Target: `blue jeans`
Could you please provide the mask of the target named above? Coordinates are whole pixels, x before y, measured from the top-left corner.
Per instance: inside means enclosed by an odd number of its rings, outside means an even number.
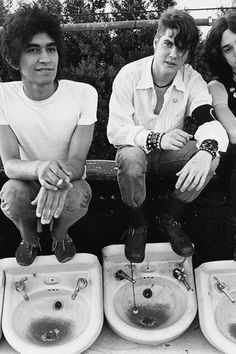
[[[195,141],[189,141],[184,147],[178,150],[163,150],[165,151],[154,149],[148,155],[140,147],[124,146],[118,149],[116,156],[116,161],[118,168],[118,172],[117,176],[122,200],[126,205],[134,207],[141,205],[146,200],[146,174],[153,174],[157,176],[177,178],[176,174],[191,158],[195,154],[197,150]],[[190,202],[197,198],[200,193],[210,180],[214,174],[219,162],[219,157],[217,157],[211,162],[211,167],[203,187],[197,192],[195,188],[191,191],[186,190],[185,192],[175,189],[171,195],[172,198],[178,199],[186,203]]]
[[[38,182],[30,181],[14,180],[10,179],[4,184],[0,193],[1,203],[1,208],[3,212],[8,218],[12,220],[20,232],[22,239],[28,243],[34,245],[38,245],[37,228],[38,220],[36,216],[36,207],[31,205],[31,201],[33,201],[37,195],[41,187]],[[68,191],[65,202],[64,208],[59,218],[54,218],[51,232],[53,239],[57,241],[62,241],[66,236],[68,228],[85,215],[87,212],[92,193],[89,184],[84,180],[73,181],[73,188]]]

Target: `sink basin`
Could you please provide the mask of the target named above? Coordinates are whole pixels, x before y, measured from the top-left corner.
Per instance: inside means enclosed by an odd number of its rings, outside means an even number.
[[[2,269],[0,266],[0,340],[2,336],[2,311],[3,305],[4,289],[4,274]]]
[[[181,335],[190,325],[196,315],[197,307],[191,259],[189,257],[184,263],[185,271],[190,290],[181,282],[173,277],[173,270],[180,267],[180,263],[183,259],[173,252],[169,243],[160,243],[156,244],[147,244],[144,262],[138,264],[134,264],[134,278],[135,280],[134,289],[131,282],[125,279],[119,280],[115,277],[118,270],[122,269],[126,274],[131,275],[131,266],[124,256],[124,245],[114,245],[103,248],[104,296],[104,310],[108,323],[113,330],[121,337],[134,342],[144,344],[155,345],[170,341]],[[133,295],[134,290],[135,299]]]
[[[14,349],[23,354],[36,354],[45,353],[49,354],[65,352],[70,354],[83,352],[96,340],[102,328],[103,322],[103,309],[102,286],[101,267],[96,256],[89,254],[82,253],[76,255],[71,261],[63,264],[57,262],[55,256],[38,256],[32,266],[22,267],[17,264],[14,258],[2,259],[1,264],[6,276],[2,326],[5,338]],[[75,293],[78,279],[86,279],[85,286]],[[16,291],[16,282],[23,281],[25,285],[25,291]]]
[[[236,352],[236,262],[232,261],[216,261],[204,263],[195,270],[195,275],[198,300],[199,317],[201,329],[203,333],[210,343],[222,352],[231,354]],[[220,282],[224,284],[224,291],[220,290],[218,285]]]

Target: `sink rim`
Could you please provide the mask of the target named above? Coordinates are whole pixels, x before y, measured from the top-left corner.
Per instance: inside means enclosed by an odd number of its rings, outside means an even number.
[[[187,291],[183,284],[182,285],[187,294],[188,304],[184,315],[176,322],[168,327],[152,329],[138,328],[134,327],[120,319],[115,310],[112,299],[115,299],[116,293],[122,286],[123,279],[120,283],[115,279],[113,272],[109,271],[110,267],[117,267],[118,263],[123,270],[122,265],[129,263],[123,256],[117,262],[108,257],[117,257],[116,260],[119,258],[119,253],[123,254],[124,250],[124,245],[112,245],[103,248],[103,263],[104,285],[104,312],[110,327],[120,336],[126,339],[137,343],[146,344],[151,344],[155,345],[172,340],[180,336],[191,324],[197,312],[197,307],[196,294],[191,261],[191,256],[187,261],[185,268],[188,274],[192,291]],[[169,243],[151,243],[146,245],[146,255],[143,263],[155,261],[156,262],[179,262],[183,260],[183,258],[174,253]],[[156,272],[151,272],[153,278],[161,277],[169,280],[173,282],[177,280],[166,275],[157,274]],[[159,252],[163,252],[162,259],[159,259]],[[153,253],[149,259],[149,252]],[[152,258],[155,253],[155,259]],[[146,272],[144,276],[148,276]],[[140,277],[143,278],[144,274]]]
[[[199,321],[201,329],[204,335],[211,344],[219,350],[229,354],[235,351],[235,343],[230,340],[226,337],[223,334],[219,329],[216,323],[215,316],[216,309],[218,305],[222,298],[221,294],[217,294],[216,289],[214,299],[218,299],[214,305],[212,302],[212,296],[211,291],[212,277],[215,273],[215,275],[232,273],[234,270],[236,274],[236,262],[232,260],[224,260],[222,261],[215,261],[202,263],[200,266],[195,269],[195,279],[197,294],[198,309],[199,317]]]
[[[73,268],[72,273],[76,266],[78,274],[82,271],[79,270],[80,262],[87,263],[86,259],[90,260],[89,264],[92,267],[87,271],[92,273],[93,279],[93,283],[91,286],[90,298],[93,306],[89,306],[90,312],[90,318],[87,326],[83,332],[79,336],[68,343],[63,344],[59,343],[52,346],[38,345],[34,343],[28,343],[21,337],[12,334],[12,327],[10,318],[12,317],[12,311],[11,301],[13,297],[8,295],[10,292],[14,294],[9,287],[10,286],[5,287],[5,294],[2,324],[2,329],[6,339],[13,348],[17,351],[24,349],[24,354],[44,354],[46,349],[47,354],[58,354],[58,349],[67,351],[72,354],[76,354],[79,350],[83,351],[93,344],[101,332],[103,324],[103,304],[102,281],[102,272],[100,263],[95,255],[89,254],[77,254],[70,262],[63,264],[58,263],[55,256],[38,256],[38,262],[28,267],[20,267],[13,258],[8,262],[9,258],[0,261],[0,268],[2,264],[7,278],[12,269],[18,268],[20,271],[16,272],[17,274],[13,273],[13,277],[22,277],[30,271],[31,273],[41,262],[46,267],[45,262],[50,257],[55,258],[52,265],[57,265],[56,269],[61,268],[63,273],[67,267],[67,273],[71,273],[69,269]],[[68,264],[72,261],[72,266],[64,267],[64,265]],[[56,293],[54,297],[58,297]],[[46,275],[46,268],[44,272]],[[19,297],[20,301],[23,300]]]

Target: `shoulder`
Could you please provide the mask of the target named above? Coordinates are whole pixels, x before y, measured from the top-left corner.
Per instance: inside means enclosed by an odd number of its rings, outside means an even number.
[[[190,80],[197,80],[202,81],[206,82],[205,81],[200,73],[194,69],[193,68],[190,64],[185,64],[182,69],[183,74],[185,79]]]
[[[21,93],[22,89],[22,82],[20,81],[14,81],[10,82],[0,82],[0,95],[6,97],[10,97],[17,96]]]
[[[138,75],[143,72],[150,61],[152,60],[153,56],[149,56],[149,57],[142,58],[133,62],[127,64],[120,69],[117,76],[120,75],[124,76],[128,74],[130,74],[130,76],[133,76]]]
[[[61,90],[65,91],[69,91],[77,95],[78,94],[88,95],[87,94],[93,95],[97,95],[97,91],[92,85],[82,82],[75,81],[71,80],[60,80],[60,86]]]
[[[227,92],[225,86],[220,81],[216,80],[213,80],[209,82],[208,85],[209,92],[212,94],[215,93],[220,93],[225,92],[225,93]]]
[[[12,81],[10,82],[0,82],[0,86],[1,90],[6,91],[10,90],[13,91],[18,91],[22,86],[22,82],[20,81]]]

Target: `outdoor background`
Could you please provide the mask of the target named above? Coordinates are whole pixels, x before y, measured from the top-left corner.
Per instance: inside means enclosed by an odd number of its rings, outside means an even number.
[[[114,159],[115,149],[109,143],[106,136],[106,128],[108,116],[108,106],[113,80],[120,68],[130,62],[149,55],[153,53],[152,43],[156,28],[148,28],[138,29],[124,29],[100,31],[65,32],[66,48],[65,64],[62,78],[89,83],[97,89],[99,97],[98,112],[98,120],[95,127],[94,138],[88,157],[90,159]],[[112,0],[39,0],[37,3],[46,5],[61,16],[62,23],[89,23],[107,21],[114,21],[137,20],[158,19],[163,10],[171,6],[184,9],[193,9],[193,1],[181,0],[177,1],[169,0],[132,0],[128,1]],[[201,41],[197,53],[195,62],[191,63],[204,77],[208,81],[210,77],[204,61],[203,50],[205,33],[210,27],[201,27]],[[10,81],[18,78],[15,72],[11,71],[5,63],[0,58],[0,76],[2,81]],[[18,1],[6,1],[0,0],[0,24],[1,26],[8,11],[13,11]],[[189,11],[192,16],[196,18],[212,16],[212,11],[194,11]],[[204,6],[210,5],[219,6],[219,1],[204,0]],[[225,10],[221,8],[214,12],[214,17],[222,14]],[[201,8],[202,1],[194,1],[194,8]],[[233,6],[236,1],[225,1],[220,2]]]

